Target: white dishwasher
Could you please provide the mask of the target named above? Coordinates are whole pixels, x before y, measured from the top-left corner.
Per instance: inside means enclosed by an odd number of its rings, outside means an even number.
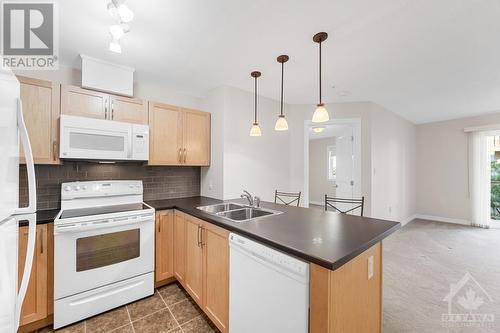
[[[231,333],[308,333],[309,291],[309,264],[253,241],[232,233],[230,237],[230,298],[229,329]]]

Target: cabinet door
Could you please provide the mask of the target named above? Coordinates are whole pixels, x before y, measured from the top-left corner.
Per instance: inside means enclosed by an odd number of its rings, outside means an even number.
[[[201,245],[201,237],[203,221],[197,219],[193,217],[186,215],[185,223],[186,227],[186,245],[185,268],[185,278],[184,286],[193,299],[202,307],[202,300],[203,278],[202,272],[203,268],[203,253]]]
[[[135,98],[130,98],[119,96],[110,95],[111,114],[110,119],[117,121],[133,123],[140,124],[148,125],[148,109],[147,102],[143,100]]]
[[[184,115],[184,133],[183,140],[184,144],[183,151],[183,163],[187,165],[195,165],[206,166],[210,164],[210,114],[208,113],[194,110],[183,109]]]
[[[208,316],[215,324],[221,332],[228,332],[229,294],[229,244],[228,240],[229,232],[221,228],[205,222],[202,239],[203,255],[203,277],[204,285],[203,290],[204,294],[203,299],[203,309]]]
[[[156,213],[155,261],[155,281],[158,282],[173,277],[173,228],[174,216],[173,211],[169,210],[165,211],[161,211]]]
[[[177,280],[183,284],[184,284],[185,274],[186,240],[186,232],[185,215],[179,211],[175,211],[174,220],[174,270],[174,274]]]
[[[78,116],[102,119],[107,119],[109,110],[109,95],[104,93],[94,91],[80,88],[75,86],[62,85],[61,90],[61,114],[64,114]]]
[[[60,85],[50,82],[18,76],[20,83],[20,92],[23,109],[23,115],[29,135],[35,164],[59,164],[58,133],[58,120],[60,112]],[[24,153],[21,152],[21,163],[25,163],[24,157]]]
[[[47,225],[37,225],[37,237],[35,246],[35,250],[30,278],[25,298],[22,307],[20,325],[24,325],[32,322],[46,318],[48,314],[48,295],[47,291],[48,283],[48,244],[47,242],[48,238]],[[28,238],[28,227],[21,227],[19,230],[19,273],[18,278],[19,284],[21,283],[26,255]]]
[[[149,165],[177,165],[181,164],[182,144],[182,123],[183,125],[182,113],[178,107],[153,102],[149,102],[150,145],[150,150]]]

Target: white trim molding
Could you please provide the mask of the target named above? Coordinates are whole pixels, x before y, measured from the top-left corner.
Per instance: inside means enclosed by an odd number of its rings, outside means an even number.
[[[415,214],[413,219],[420,219],[436,221],[441,222],[457,224],[462,225],[472,226],[470,220],[454,218],[443,217],[437,216],[428,215],[420,214]]]
[[[500,124],[488,124],[490,125],[476,126],[472,127],[468,127],[464,128],[464,132],[476,132],[491,131],[495,131],[500,130]]]

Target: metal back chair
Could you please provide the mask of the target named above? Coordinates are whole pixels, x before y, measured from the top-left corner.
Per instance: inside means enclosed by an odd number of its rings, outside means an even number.
[[[364,196],[360,199],[348,199],[332,197],[325,195],[325,211],[328,211],[328,208],[332,208],[337,211],[343,214],[346,214],[360,208],[360,216],[363,216],[364,210]],[[347,206],[343,204],[351,204],[345,209],[340,206]]]
[[[292,204],[297,206],[298,207],[300,203],[301,196],[301,192],[284,192],[276,190],[275,191],[275,201],[274,199],[275,204],[278,203],[286,205],[290,205]]]

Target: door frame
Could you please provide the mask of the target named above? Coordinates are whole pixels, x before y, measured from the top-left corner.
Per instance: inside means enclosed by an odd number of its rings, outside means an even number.
[[[361,118],[342,118],[338,119],[332,119],[327,122],[319,124],[314,123],[310,120],[304,120],[304,159],[303,204],[305,207],[309,207],[309,129],[316,126],[339,125],[351,125],[353,129],[354,143],[353,148],[354,156],[354,169],[353,174],[355,175],[355,179],[359,179],[359,181],[355,182],[354,195],[361,197],[362,189],[361,167],[362,163],[361,144],[362,137],[361,136]]]

